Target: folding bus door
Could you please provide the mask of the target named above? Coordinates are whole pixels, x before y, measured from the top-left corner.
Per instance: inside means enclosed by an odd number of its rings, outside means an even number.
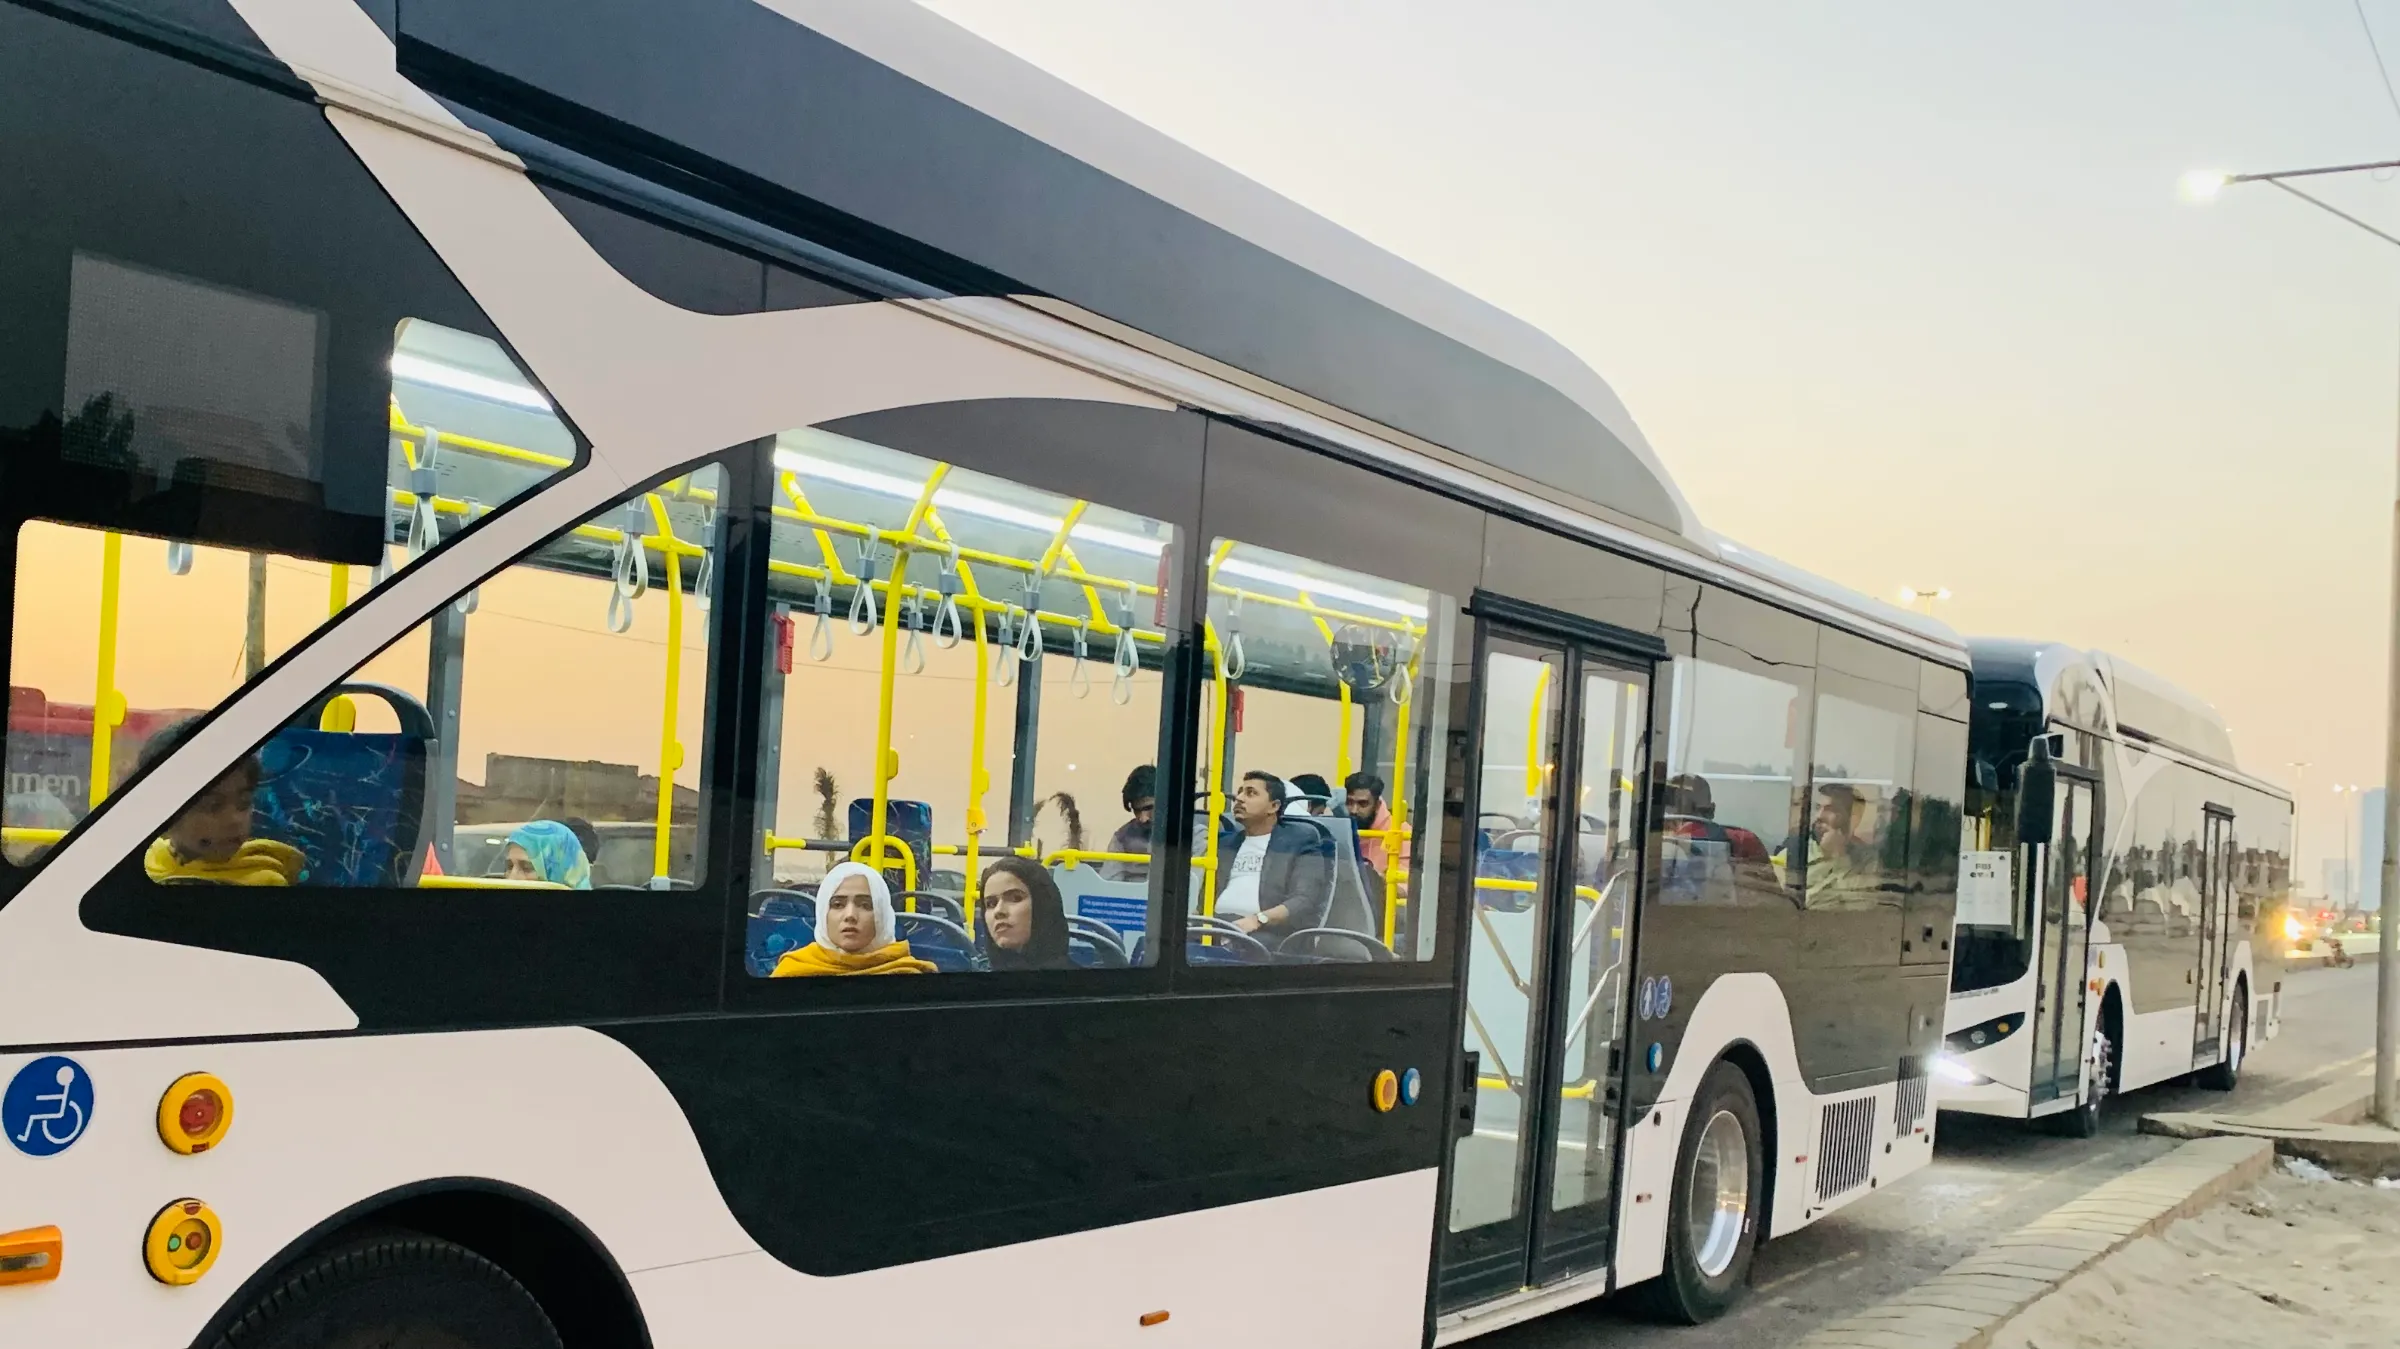
[[[1440,1308],[1452,1310],[1565,1279],[1607,1265],[1618,1172],[1626,990],[1643,865],[1643,804],[1649,757],[1650,663],[1587,642],[1485,625],[1475,759],[1476,857],[1466,935],[1468,982],[1462,1033],[1463,1105],[1453,1151],[1438,1280]]]
[[[2097,782],[2061,769],[2056,786],[2052,842],[2046,846],[2047,855],[2028,871],[2038,888],[2035,907],[2041,923],[2037,1000],[2033,1023],[2033,1062],[2027,1101],[2039,1115],[2045,1102],[2079,1100],[2085,1031],[2091,860],[2096,836]]]

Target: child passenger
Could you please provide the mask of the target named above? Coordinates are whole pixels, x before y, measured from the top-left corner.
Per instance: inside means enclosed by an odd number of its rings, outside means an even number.
[[[262,770],[256,754],[246,755],[184,807],[144,855],[145,872],[155,882],[288,887],[302,879],[306,860],[297,849],[277,841],[252,837],[255,798]],[[196,730],[197,721],[184,721],[155,734],[141,753],[143,769],[165,759]]]

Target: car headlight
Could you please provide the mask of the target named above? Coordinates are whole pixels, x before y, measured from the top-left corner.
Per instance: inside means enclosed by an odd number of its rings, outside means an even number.
[[[1948,1054],[1936,1054],[1932,1060],[1932,1071],[1944,1080],[1957,1085],[1970,1086],[1986,1084],[1993,1079],[1976,1072]]]
[[[2284,924],[2284,931],[2287,941],[2298,942],[2302,940],[2306,930],[2304,925],[2295,917],[2286,917]]]

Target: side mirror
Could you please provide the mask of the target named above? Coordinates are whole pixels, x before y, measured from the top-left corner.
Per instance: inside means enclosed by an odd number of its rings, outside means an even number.
[[[2051,843],[2057,775],[2051,736],[2035,736],[2030,743],[2027,758],[2018,771],[2016,814],[2016,835],[2019,845]]]

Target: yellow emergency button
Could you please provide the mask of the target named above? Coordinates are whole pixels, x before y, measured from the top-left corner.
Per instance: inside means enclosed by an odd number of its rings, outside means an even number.
[[[161,1210],[150,1223],[144,1245],[145,1264],[152,1277],[175,1287],[195,1283],[206,1274],[217,1256],[222,1238],[221,1224],[211,1208],[199,1200],[187,1198],[174,1201]]]
[[[212,1074],[190,1072],[176,1079],[161,1097],[157,1113],[157,1129],[162,1142],[177,1154],[192,1155],[214,1148],[229,1131],[233,1116],[233,1096],[226,1084]]]
[[[1398,1104],[1400,1092],[1398,1075],[1392,1070],[1386,1069],[1378,1073],[1373,1083],[1373,1105],[1380,1112],[1390,1112]]]

